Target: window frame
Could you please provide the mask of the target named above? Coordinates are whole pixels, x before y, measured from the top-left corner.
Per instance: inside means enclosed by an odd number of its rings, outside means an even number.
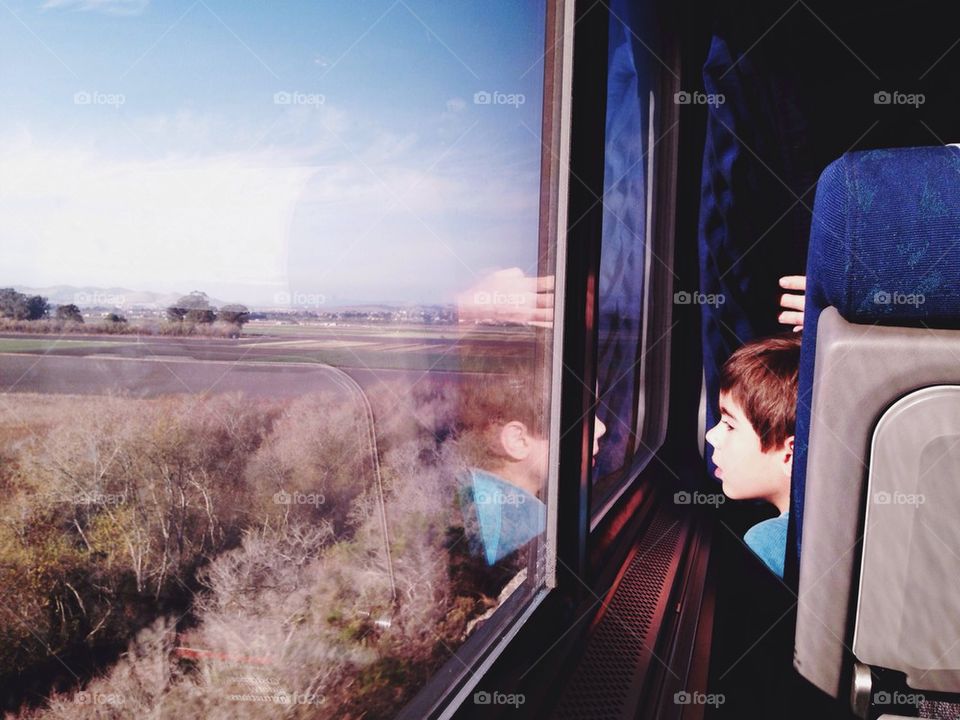
[[[656,90],[661,101],[654,106],[661,127],[670,128],[657,142],[658,152],[649,152],[648,205],[644,301],[638,410],[637,446],[647,451],[624,471],[624,477],[598,513],[591,515],[592,460],[599,305],[597,299],[603,207],[595,200],[603,189],[609,8],[586,0],[547,0],[547,24],[542,128],[540,252],[543,258],[547,242],[556,237],[554,324],[551,385],[550,446],[546,538],[544,542],[545,582],[531,593],[514,592],[487,623],[469,638],[400,712],[397,718],[448,718],[458,715],[474,716],[480,708],[470,708],[469,694],[499,675],[501,664],[530,648],[531,635],[591,598],[597,558],[615,551],[628,534],[609,527],[620,524],[622,507],[650,509],[653,493],[640,492],[637,485],[656,468],[648,467],[667,437],[673,312],[674,242],[676,223],[680,111],[671,100],[679,89],[680,47],[673,43],[663,53],[677,73],[658,72]],[[586,621],[583,617],[570,630]]]
[[[546,489],[547,525],[544,540],[531,547],[527,581],[506,599],[489,620],[465,641],[396,716],[397,720],[452,717],[468,699],[469,695],[538,608],[557,589],[557,566],[565,563],[558,559],[558,540],[565,536],[557,509],[561,500],[559,476],[561,464],[563,372],[566,366],[560,348],[565,348],[565,289],[567,280],[568,246],[567,232],[569,207],[574,35],[576,0],[546,0],[546,20],[542,116],[539,243],[539,258],[555,257],[555,287],[553,315],[553,332],[548,352],[538,359],[542,370],[549,368],[551,373],[548,477]],[[540,578],[531,572],[540,562],[541,551],[544,570]]]
[[[590,532],[594,533],[611,511],[631,488],[665,442],[669,409],[670,364],[673,317],[674,242],[676,227],[676,202],[679,120],[679,105],[672,100],[680,89],[680,49],[673,43],[657,48],[659,64],[650,90],[651,96],[647,164],[647,211],[645,220],[643,305],[640,361],[636,374],[636,426],[630,429],[635,439],[632,460],[620,470],[621,477],[596,508],[590,497]],[[659,38],[666,37],[657,21],[653,30]],[[644,0],[650,3],[653,14],[660,8],[657,0]]]
[[[670,321],[661,323],[677,353],[664,351],[666,371],[680,383],[661,396],[669,415],[661,415],[657,456],[624,485],[623,495],[590,533],[588,498],[595,392],[578,378],[596,378],[585,370],[595,370],[597,339],[595,290],[599,271],[599,244],[602,233],[602,214],[590,209],[602,192],[609,7],[591,0],[576,0],[575,60],[573,90],[570,201],[564,346],[565,380],[561,413],[564,430],[561,441],[558,559],[564,561],[558,569],[558,588],[548,595],[481,682],[481,690],[525,693],[524,711],[538,716],[556,708],[558,677],[562,683],[576,665],[600,600],[615,578],[634,541],[646,531],[649,517],[672,490],[677,471],[682,475],[703,473],[690,420],[699,392],[701,369],[696,306],[672,307],[672,281],[681,284],[698,274],[696,255],[682,250],[697,233],[696,213],[702,152],[703,116],[691,109],[666,108],[680,123],[662,143],[661,162],[668,166],[655,201],[662,229],[681,249],[661,258],[671,262],[670,285],[650,296],[654,313],[658,296],[673,313]],[[681,87],[697,87],[703,57],[691,50],[698,27],[696,8],[684,1],[678,5],[655,0],[662,21],[661,34],[666,46],[661,55],[681,76],[678,80],[668,75],[664,98]],[[489,716],[489,708],[463,706],[456,717],[481,718]]]

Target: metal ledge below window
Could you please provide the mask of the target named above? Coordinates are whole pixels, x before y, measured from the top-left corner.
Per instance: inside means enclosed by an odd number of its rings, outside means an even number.
[[[575,720],[601,718],[633,718],[651,686],[651,678],[658,674],[653,666],[665,664],[654,649],[661,643],[662,631],[669,619],[670,599],[674,592],[694,525],[690,517],[682,517],[668,507],[660,507],[642,536],[631,551],[591,627],[587,647],[552,715],[559,720]]]

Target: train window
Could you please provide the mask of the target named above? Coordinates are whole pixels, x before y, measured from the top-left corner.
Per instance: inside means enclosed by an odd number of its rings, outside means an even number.
[[[0,91],[6,106],[0,129],[0,583],[6,590],[0,619],[0,702],[11,717],[99,717],[104,713],[193,717],[393,717],[406,702],[418,718],[446,702],[543,594],[547,578],[548,470],[555,420],[552,323],[502,322],[501,308],[536,307],[537,290],[477,292],[493,316],[477,323],[458,317],[454,298],[496,268],[519,268],[529,278],[554,276],[556,260],[556,98],[544,91],[561,16],[552,2],[456,4],[383,0],[355,3],[104,0],[50,0],[11,7],[0,29]]]
[[[675,98],[664,90],[674,71],[662,60],[652,3],[614,2],[610,6],[602,242],[599,286],[598,355],[599,400],[596,414],[606,428],[595,467],[592,501],[594,526],[662,442],[666,395],[665,378],[661,376],[668,350],[663,315],[669,316],[669,302],[662,302],[663,274],[671,275],[668,234],[657,228],[655,191],[659,176],[670,166],[658,157],[671,143],[660,143],[676,129],[671,120]]]

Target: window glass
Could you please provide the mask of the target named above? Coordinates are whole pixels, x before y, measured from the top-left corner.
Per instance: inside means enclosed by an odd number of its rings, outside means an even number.
[[[505,621],[542,585],[553,333],[542,314],[556,248],[539,233],[546,2],[435,3],[416,0],[348,3],[109,0],[12,2],[0,27],[0,252],[0,586],[0,685],[10,717],[174,716],[223,718],[392,717],[446,665],[460,673],[477,657],[482,628]]]
[[[606,427],[594,472],[593,508],[599,509],[619,486],[619,481],[631,465],[642,429],[640,425],[640,406],[647,235],[651,65],[655,61],[636,34],[644,29],[641,4],[622,1],[611,4],[608,78],[602,245],[600,270],[598,371],[600,400],[596,414]]]

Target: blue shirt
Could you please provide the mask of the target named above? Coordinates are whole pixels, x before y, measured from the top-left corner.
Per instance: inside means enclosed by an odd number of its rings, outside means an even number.
[[[461,503],[465,516],[475,515],[479,537],[472,537],[473,542],[479,540],[479,551],[491,566],[544,531],[545,527],[545,505],[537,497],[491,473],[475,468],[470,468],[465,490],[461,495]]]
[[[783,578],[783,573],[789,510],[776,517],[760,522],[749,529],[744,536],[744,540],[748,546],[778,577]]]

